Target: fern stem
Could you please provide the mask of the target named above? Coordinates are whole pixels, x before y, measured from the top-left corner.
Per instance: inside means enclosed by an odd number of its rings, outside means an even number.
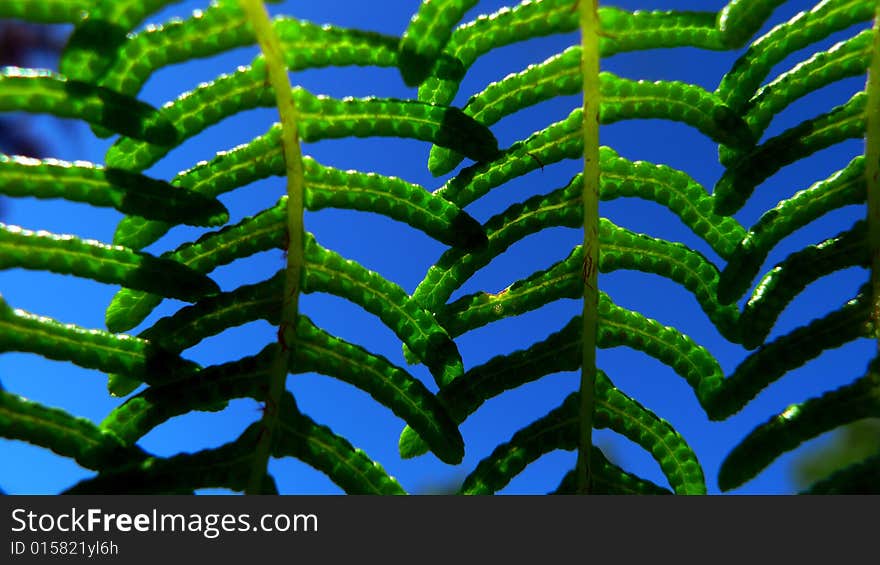
[[[591,477],[590,455],[592,447],[592,437],[595,381],[596,375],[596,344],[598,324],[598,276],[599,216],[598,211],[599,187],[599,35],[598,0],[581,0],[579,5],[582,42],[583,109],[582,126],[584,153],[584,165],[582,195],[582,203],[584,211],[583,317],[582,348],[582,369],[580,387],[580,427],[576,473],[578,494],[588,494]]]
[[[268,388],[265,399],[265,407],[261,423],[263,428],[254,453],[250,477],[245,494],[260,494],[270,455],[273,435],[278,426],[281,401],[285,389],[291,350],[295,345],[298,310],[298,300],[304,261],[303,195],[304,191],[304,178],[302,156],[298,133],[298,117],[287,69],[279,40],[270,21],[262,0],[238,0],[253,28],[265,60],[267,77],[274,91],[282,126],[281,141],[286,168],[287,186],[287,220],[288,243],[284,288],[280,308],[279,342],[269,374]]]
[[[866,115],[865,175],[867,191],[869,239],[871,258],[871,279],[872,297],[871,320],[880,350],[880,291],[880,3],[877,4],[872,32],[873,37],[872,53],[866,88],[868,96]]]

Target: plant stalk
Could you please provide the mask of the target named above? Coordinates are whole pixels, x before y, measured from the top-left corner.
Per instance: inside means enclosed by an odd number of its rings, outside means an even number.
[[[291,351],[296,345],[296,330],[298,314],[298,304],[304,260],[304,244],[303,203],[304,181],[301,149],[298,133],[298,116],[286,65],[280,44],[262,0],[238,0],[254,31],[264,57],[267,77],[274,92],[282,126],[282,148],[286,166],[287,222],[288,244],[287,248],[284,289],[280,306],[279,345],[270,371],[261,422],[262,430],[253,456],[251,472],[245,494],[261,494],[272,446],[272,437],[278,425],[280,401],[285,389]]]
[[[582,125],[584,156],[582,203],[584,216],[583,271],[584,289],[582,343],[582,368],[580,384],[580,423],[577,464],[576,469],[578,494],[588,494],[591,480],[590,454],[592,446],[592,437],[596,364],[596,344],[598,320],[598,287],[599,215],[598,211],[599,191],[599,35],[598,0],[580,0],[579,4],[582,54],[581,65],[583,80],[583,120]]]
[[[872,32],[872,52],[866,87],[868,98],[866,112],[866,129],[865,172],[868,208],[869,246],[871,257],[871,287],[872,291],[871,320],[880,351],[880,2],[876,9]]]

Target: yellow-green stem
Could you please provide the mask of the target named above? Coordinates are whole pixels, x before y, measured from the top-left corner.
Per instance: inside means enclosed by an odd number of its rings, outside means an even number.
[[[583,351],[580,390],[580,429],[577,464],[577,493],[588,494],[591,474],[590,457],[592,437],[596,364],[596,343],[598,319],[598,279],[597,275],[599,243],[598,239],[599,163],[599,37],[598,0],[580,0],[580,20],[582,56],[581,61],[583,80],[583,129],[584,162],[582,196],[584,215],[583,274],[584,286],[582,347]]]
[[[868,209],[869,241],[871,256],[871,274],[872,300],[871,319],[880,350],[880,2],[874,14],[872,56],[866,87],[868,98],[866,114],[866,129],[865,168]]]
[[[282,149],[286,165],[287,191],[287,221],[288,243],[284,290],[280,300],[279,346],[270,371],[262,421],[262,430],[254,453],[250,477],[245,494],[257,494],[261,493],[271,451],[272,437],[277,427],[281,397],[285,389],[291,350],[295,347],[296,327],[301,276],[304,263],[303,190],[304,186],[302,156],[297,127],[298,117],[287,69],[280,44],[262,0],[238,0],[254,31],[265,60],[267,77],[274,92],[282,126]]]

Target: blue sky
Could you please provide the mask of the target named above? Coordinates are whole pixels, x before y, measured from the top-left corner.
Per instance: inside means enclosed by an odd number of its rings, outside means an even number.
[[[577,373],[556,374],[489,401],[460,427],[467,447],[464,463],[452,468],[430,455],[402,461],[396,452],[401,421],[362,392],[322,375],[294,375],[287,381],[302,410],[367,452],[411,492],[426,492],[456,484],[498,444],[557,405],[578,385]],[[686,383],[670,369],[643,354],[622,348],[598,351],[598,362],[618,387],[673,424],[694,449],[703,466],[710,492],[717,493],[717,469],[727,452],[755,426],[788,407],[861,376],[875,345],[864,339],[827,353],[769,387],[741,412],[723,422],[709,422]],[[370,213],[327,210],[306,215],[306,226],[323,245],[371,268],[411,292],[445,247],[405,225]],[[715,355],[728,375],[748,352],[722,339],[687,291],[664,278],[634,272],[600,274],[600,287],[619,304],[682,330]],[[105,375],[21,352],[0,355],[0,378],[8,390],[97,422],[122,401],[107,395]],[[601,141],[629,159],[662,163],[685,171],[709,189],[722,173],[715,144],[686,125],[642,119],[601,127]],[[104,328],[104,309],[117,289],[91,281],[45,273],[12,270],[0,272],[0,292],[12,306],[86,327]],[[433,178],[426,169],[428,145],[412,139],[328,140],[304,146],[304,152],[327,165],[395,175],[433,190],[449,177]],[[602,62],[603,69],[631,79],[682,80],[713,90],[741,51],[722,53],[677,49],[617,55]],[[462,336],[457,341],[467,368],[541,340],[581,311],[579,301],[565,300],[513,319],[503,320]],[[173,420],[147,435],[140,444],[149,451],[163,456],[220,445],[233,439],[260,414],[256,402],[242,399],[220,413],[193,413]],[[467,282],[452,298],[480,290],[494,292],[561,259],[583,239],[579,230],[555,227],[522,240]],[[0,488],[11,493],[54,493],[92,473],[43,449],[0,439]],[[111,242],[120,213],[60,201],[8,200],[3,201],[3,222]],[[316,22],[400,34],[417,7],[417,0],[383,0],[379,3],[342,0],[331,2],[282,2],[270,10]],[[339,298],[306,294],[300,309],[321,327],[405,366],[397,338],[375,318]],[[861,140],[851,140],[784,169],[760,186],[736,218],[747,228],[778,201],[843,167],[864,148]],[[148,171],[157,178],[170,179],[175,173],[265,132],[278,116],[271,108],[237,114],[183,145]],[[394,69],[346,68],[296,72],[291,79],[317,95],[415,97]],[[462,83],[457,105],[493,81],[541,61],[579,40],[575,33],[536,40],[499,49],[478,60]],[[254,58],[257,48],[242,48],[211,58],[166,68],[149,80],[140,97],[157,106]],[[600,213],[623,227],[691,245],[720,266],[722,261],[666,210],[656,204],[630,199],[601,203]],[[781,317],[770,337],[781,335],[850,300],[867,276],[863,269],[851,269],[812,284]],[[499,188],[466,209],[481,221],[534,194],[544,194],[567,183],[581,163],[570,161],[546,167]],[[101,162],[110,141],[98,139],[83,125],[45,117],[28,116],[28,125],[47,137],[53,157]],[[196,361],[209,365],[253,354],[275,338],[275,331],[265,323],[252,323],[209,339],[186,353]],[[549,101],[500,121],[493,129],[503,147],[565,117],[581,101],[577,95]],[[768,137],[843,102],[865,85],[862,76],[824,88],[792,105],[769,126]],[[770,254],[762,273],[793,251],[849,228],[865,211],[859,206],[836,211],[789,237]],[[554,452],[533,464],[502,493],[548,493],[574,464],[574,452]],[[212,276],[224,290],[265,279],[284,265],[281,252],[273,250],[219,269]],[[283,493],[340,493],[327,477],[295,460],[285,458],[270,467]],[[643,450],[613,432],[599,431],[595,439],[623,467],[666,486],[658,465]],[[284,191],[283,179],[264,180],[222,197],[234,221],[272,205]],[[781,458],[737,493],[791,493],[790,470],[796,452]],[[725,2],[622,0],[612,4],[627,9],[718,10]],[[199,236],[200,230],[180,227],[148,249],[157,253]],[[149,24],[187,15],[206,2],[184,1],[150,18]],[[790,0],[777,10],[772,23],[785,20],[814,3]],[[135,332],[174,312],[183,303],[167,300]],[[809,56],[810,49],[792,55],[775,68],[771,78]],[[468,16],[494,11],[509,2],[483,0]],[[823,49],[854,34],[847,30],[817,44]],[[409,367],[414,376],[432,383],[424,367]],[[826,435],[805,448],[829,441]]]

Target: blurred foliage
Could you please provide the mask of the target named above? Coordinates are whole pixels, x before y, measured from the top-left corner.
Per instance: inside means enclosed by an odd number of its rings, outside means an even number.
[[[0,20],[0,66],[44,66],[43,61],[56,61],[66,41],[66,33],[59,33],[60,29],[41,25],[32,25],[16,21]],[[45,140],[36,135],[30,125],[30,120],[26,117],[0,117],[0,152],[35,157],[44,157],[48,153]]]
[[[836,471],[880,453],[880,419],[875,418],[858,421],[833,433],[830,440],[808,450],[793,463],[791,471],[792,481],[797,490],[802,490],[827,477]]]

